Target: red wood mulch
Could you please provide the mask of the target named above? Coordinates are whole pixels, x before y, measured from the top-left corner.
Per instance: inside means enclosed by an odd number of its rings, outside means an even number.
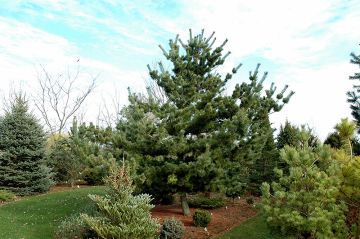
[[[235,203],[228,203],[226,207],[221,208],[217,209],[209,210],[212,214],[212,220],[207,229],[207,233],[203,228],[199,227],[195,227],[192,222],[192,216],[187,217],[182,214],[182,210],[180,205],[157,205],[152,211],[152,216],[159,219],[162,224],[164,218],[173,217],[177,218],[183,222],[186,228],[186,234],[184,239],[198,239],[213,238],[224,233],[240,223],[251,217],[255,215],[256,212],[252,205],[248,205],[244,199],[240,199],[235,201]],[[190,209],[192,214],[195,209]]]

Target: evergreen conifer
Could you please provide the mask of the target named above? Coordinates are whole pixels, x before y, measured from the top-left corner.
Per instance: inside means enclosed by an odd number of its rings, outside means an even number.
[[[26,195],[48,191],[52,183],[51,176],[52,178],[51,170],[45,166],[44,160],[45,146],[45,136],[42,128],[35,117],[29,111],[28,102],[23,94],[18,94],[3,118],[0,123],[0,189],[8,190],[20,195]]]
[[[350,109],[351,107],[352,114],[356,122],[359,131],[360,121],[360,85],[356,84],[353,85],[353,90],[347,92],[348,100],[347,100],[350,104]],[[356,55],[355,53],[350,53],[351,58],[350,63],[354,64],[360,67],[360,55]],[[357,81],[360,80],[360,72],[358,72],[351,76],[350,75],[348,79]]]
[[[328,146],[320,146],[315,150],[306,144],[300,148],[295,148],[287,146],[281,150],[281,158],[288,166],[288,172],[278,169],[276,171],[278,179],[270,184],[264,183],[262,187],[262,207],[268,223],[272,226],[280,229],[285,233],[293,234],[299,238],[346,238],[348,231],[345,222],[345,216],[346,206],[343,202],[338,200],[340,193],[341,182],[339,165],[334,158]],[[307,142],[307,138],[302,141]]]
[[[248,83],[237,84],[231,95],[225,94],[225,87],[227,83],[240,68],[241,64],[233,68],[231,72],[221,76],[217,70],[224,63],[230,52],[223,54],[224,47],[227,41],[214,48],[215,41],[214,34],[207,38],[202,31],[199,35],[193,36],[190,29],[189,41],[184,42],[177,36],[174,40],[170,40],[168,52],[160,45],[164,55],[170,63],[170,67],[165,67],[162,62],[158,62],[158,68],[154,69],[148,66],[151,79],[158,85],[166,100],[160,103],[151,93],[146,97],[130,93],[129,98],[130,104],[123,112],[123,116],[118,125],[121,137],[128,150],[129,154],[139,159],[139,171],[143,181],[143,189],[152,194],[159,194],[180,193],[185,216],[189,214],[186,198],[186,193],[214,191],[224,187],[223,182],[230,177],[241,184],[246,183],[248,177],[251,172],[251,165],[261,156],[268,138],[267,134],[262,134],[264,124],[267,120],[270,112],[279,111],[289,100],[293,93],[285,94],[287,86],[273,98],[276,88],[273,83],[269,90],[263,91],[263,85],[267,72],[259,79],[259,63],[254,72],[250,72]],[[234,183],[235,187],[239,188],[239,183]],[[237,173],[229,169],[238,169]]]
[[[108,194],[104,196],[94,195],[89,196],[96,204],[99,211],[99,215],[95,217],[86,214],[82,214],[83,221],[89,225],[91,229],[95,231],[100,238],[109,239],[150,239],[155,238],[159,225],[156,219],[152,219],[150,211],[154,206],[151,203],[151,197],[145,194],[133,195],[134,191],[134,186],[131,179],[129,170],[124,164],[121,168],[113,164],[110,169],[110,175],[105,178],[105,183],[108,188]]]

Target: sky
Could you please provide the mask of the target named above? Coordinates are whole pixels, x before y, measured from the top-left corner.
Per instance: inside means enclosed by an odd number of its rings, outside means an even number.
[[[54,75],[79,66],[82,73],[78,83],[79,90],[93,78],[97,78],[97,86],[84,106],[85,121],[93,121],[100,109],[104,107],[104,101],[110,107],[112,100],[116,97],[122,106],[127,103],[128,86],[134,92],[145,92],[145,83],[149,78],[146,65],[165,60],[158,45],[168,49],[168,41],[178,35],[186,41],[190,27],[195,35],[205,28],[205,34],[209,35],[215,30],[218,45],[228,38],[225,49],[232,52],[220,72],[227,72],[239,63],[244,63],[239,72],[230,82],[228,88],[247,80],[248,72],[254,69],[257,63],[261,63],[260,71],[268,71],[267,86],[274,82],[279,89],[287,85],[296,93],[282,111],[271,115],[271,120],[277,129],[286,119],[295,124],[308,124],[323,139],[332,131],[335,124],[345,117],[352,118],[346,98],[346,92],[351,89],[353,83],[347,79],[360,69],[349,63],[351,51],[360,54],[360,34],[358,30],[360,21],[360,0],[306,0],[300,1],[278,0],[267,1],[263,0],[211,0],[102,0],[97,1],[49,0],[0,0],[0,56],[1,94],[5,97],[11,87],[20,87],[32,94],[36,91],[39,67],[43,65],[49,73]]]

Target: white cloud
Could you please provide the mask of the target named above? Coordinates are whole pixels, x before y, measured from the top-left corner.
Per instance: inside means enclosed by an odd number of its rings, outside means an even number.
[[[249,1],[220,1],[190,0],[186,2],[188,15],[192,18],[197,30],[204,28],[209,31],[215,30],[222,42],[224,35],[230,40],[227,47],[233,53],[229,60],[232,65],[245,57],[264,58],[276,65],[277,69],[268,69],[270,73],[269,81],[275,81],[279,88],[288,83],[290,89],[296,92],[292,99],[282,112],[275,114],[271,117],[276,126],[284,122],[286,118],[297,124],[302,124],[306,123],[315,128],[322,139],[332,130],[334,125],[343,117],[351,117],[345,93],[352,88],[348,78],[355,70],[349,63],[349,57],[350,49],[354,49],[359,40],[359,35],[355,29],[360,21],[360,3],[353,1],[344,2],[339,0],[293,1],[282,0],[274,1],[263,1],[259,0]],[[340,52],[337,46],[345,47],[348,52]],[[264,68],[268,68],[265,64]]]
[[[144,90],[144,84],[145,72],[141,71],[134,72],[121,69],[119,66],[84,57],[78,54],[78,50],[75,44],[62,37],[54,35],[38,29],[26,24],[0,17],[0,73],[2,77],[2,96],[7,97],[10,87],[21,88],[30,94],[34,94],[37,88],[37,72],[41,72],[40,64],[44,66],[49,74],[55,77],[66,72],[69,68],[72,73],[78,65],[80,68],[81,74],[78,80],[77,84],[80,91],[82,86],[86,86],[91,79],[99,75],[97,82],[98,86],[88,99],[86,103],[87,108],[86,113],[86,121],[95,121],[97,116],[98,107],[102,103],[102,98],[109,100],[111,95],[115,93],[114,88],[120,89],[119,92],[121,104],[126,104],[127,100],[127,87],[134,89]],[[79,63],[76,62],[79,58]]]
[[[41,63],[47,65],[63,65],[68,63],[71,58],[71,52],[75,51],[75,46],[63,38],[46,33],[28,25],[4,18],[0,18],[0,72],[2,79],[2,84],[3,94],[7,94],[10,85],[13,83],[23,82],[22,84],[27,88],[34,85],[36,81],[36,75],[35,66]]]
[[[47,21],[59,20],[72,30],[78,29],[92,35],[98,42],[88,44],[98,44],[104,47],[104,52],[115,55],[121,52],[137,53],[137,56],[160,58],[162,53],[156,46],[160,38],[165,43],[169,35],[174,36],[178,32],[184,40],[188,38],[188,29],[192,27],[194,34],[204,28],[209,36],[215,30],[220,45],[226,37],[230,40],[226,47],[233,52],[223,70],[227,71],[245,58],[262,59],[271,62],[271,66],[263,65],[262,69],[270,70],[269,81],[275,81],[279,88],[286,84],[297,93],[281,113],[272,115],[272,119],[277,125],[287,118],[297,124],[307,123],[315,127],[321,138],[325,137],[339,119],[350,114],[345,94],[351,87],[351,83],[346,79],[356,70],[349,63],[349,53],[357,50],[358,37],[357,26],[360,21],[360,1],[324,0],[311,0],[297,1],[279,0],[269,1],[255,0],[251,1],[243,0],[212,1],[204,0],[186,0],[180,2],[181,14],[169,16],[157,10],[158,1],[108,1],[113,9],[121,8],[130,19],[120,18],[101,3],[95,2],[83,4],[75,1],[50,1],[40,0],[35,3],[42,7],[44,11],[24,7],[29,1],[12,1],[8,4],[10,8],[21,8],[20,12],[36,17],[42,17]],[[115,88],[119,89],[120,98],[122,102],[126,103],[128,85],[136,91],[144,89],[144,80],[147,76],[145,65],[136,66],[136,72],[123,69],[121,65],[109,60],[105,62],[82,56],[83,49],[80,42],[72,42],[64,37],[55,35],[18,21],[0,18],[0,72],[7,86],[9,81],[22,82],[32,87],[36,79],[35,65],[42,63],[54,74],[72,64],[79,58],[85,72],[93,76],[100,72],[99,86],[88,102],[88,118],[93,121],[100,99],[104,98],[109,99]],[[129,62],[140,62],[140,59],[128,59]],[[253,67],[244,62],[246,70]]]
[[[194,26],[198,29],[204,28],[210,31],[215,30],[220,38],[226,37],[230,39],[228,46],[235,55],[240,58],[244,56],[258,54],[265,51],[265,56],[272,60],[287,62],[291,61],[294,64],[305,60],[303,56],[310,56],[314,53],[318,53],[330,43],[329,35],[333,36],[337,33],[331,33],[333,26],[327,22],[337,15],[337,7],[343,6],[343,1],[330,1],[326,0],[306,1],[289,1],[285,0],[269,1],[253,0],[255,1],[213,1],[197,0],[195,1],[186,1],[188,14],[193,20]],[[334,26],[353,35],[357,34],[351,26],[360,18],[359,14],[352,14],[352,17],[340,16],[346,18]],[[314,29],[323,30],[327,33],[320,37],[313,34],[309,35],[308,31]],[[360,5],[355,3],[354,7],[360,9]],[[344,30],[343,24],[347,26],[348,31]],[[357,12],[354,8],[352,12]]]
[[[280,80],[284,82],[289,82],[291,89],[296,92],[290,101],[280,113],[273,114],[271,118],[277,127],[280,123],[284,123],[286,119],[295,124],[307,124],[315,129],[321,139],[325,139],[328,134],[333,131],[335,124],[339,122],[341,118],[351,117],[349,106],[346,101],[346,93],[351,87],[351,83],[347,78],[353,71],[353,67],[347,63],[335,64],[323,66],[315,70],[311,69],[297,69],[293,68],[281,73]]]
[[[85,4],[78,1],[66,1],[62,0],[54,1],[50,1],[40,0],[35,3],[26,0],[16,2],[16,4],[11,5],[13,9],[21,9],[20,11],[35,17],[40,17],[50,21],[56,21],[63,24],[72,29],[78,30],[82,32],[86,32],[93,38],[98,39],[98,45],[105,43],[114,50],[122,49],[148,55],[155,55],[154,46],[158,45],[156,38],[161,33],[168,30],[174,31],[176,25],[173,21],[169,21],[151,10],[149,7],[155,5],[151,1],[145,4],[145,8],[139,8],[139,3],[134,3],[131,1],[110,2],[111,8],[106,4],[98,2],[86,2]],[[124,16],[115,14],[111,9],[117,9],[128,14]],[[133,13],[139,14],[142,18],[131,18]],[[32,3],[38,7],[35,8],[23,7]],[[157,31],[149,31],[150,27]]]

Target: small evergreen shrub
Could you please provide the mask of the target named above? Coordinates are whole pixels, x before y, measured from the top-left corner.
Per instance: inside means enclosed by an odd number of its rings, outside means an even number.
[[[250,197],[246,199],[246,201],[249,205],[253,205],[255,201],[253,197]]]
[[[15,195],[15,194],[9,191],[4,190],[0,190],[0,202],[5,202],[14,200],[16,196]]]
[[[95,231],[100,238],[119,239],[127,238],[136,239],[147,239],[154,238],[156,235],[160,226],[157,220],[151,217],[150,210],[155,207],[150,203],[152,199],[149,195],[145,194],[134,195],[134,191],[135,187],[130,174],[130,169],[124,166],[120,167],[115,164],[110,167],[110,175],[106,177],[104,181],[108,190],[108,194],[104,196],[96,195],[89,195],[90,199],[96,203],[98,211],[98,215],[96,217],[86,214],[81,214],[81,216],[84,221],[91,229]]]
[[[208,198],[203,196],[200,196],[190,199],[188,203],[190,207],[197,208],[207,209],[211,209],[220,208],[225,206],[225,202],[223,198],[220,197],[216,198]]]
[[[90,227],[83,221],[83,219],[78,215],[64,219],[66,220],[62,221],[55,231],[55,239],[71,239],[94,238],[96,237],[96,233],[92,231],[91,231]]]
[[[225,181],[226,185],[225,195],[230,198],[234,201],[235,199],[236,198],[243,195],[245,190],[245,184],[240,182],[236,181],[229,177],[229,179],[226,179],[232,182]]]
[[[196,210],[193,215],[193,222],[195,226],[200,227],[207,227],[208,225],[211,221],[211,216],[210,212],[203,210]]]
[[[185,233],[185,229],[184,225],[181,221],[174,218],[167,218],[166,220],[165,218],[163,225],[160,235],[160,239],[182,239]]]

